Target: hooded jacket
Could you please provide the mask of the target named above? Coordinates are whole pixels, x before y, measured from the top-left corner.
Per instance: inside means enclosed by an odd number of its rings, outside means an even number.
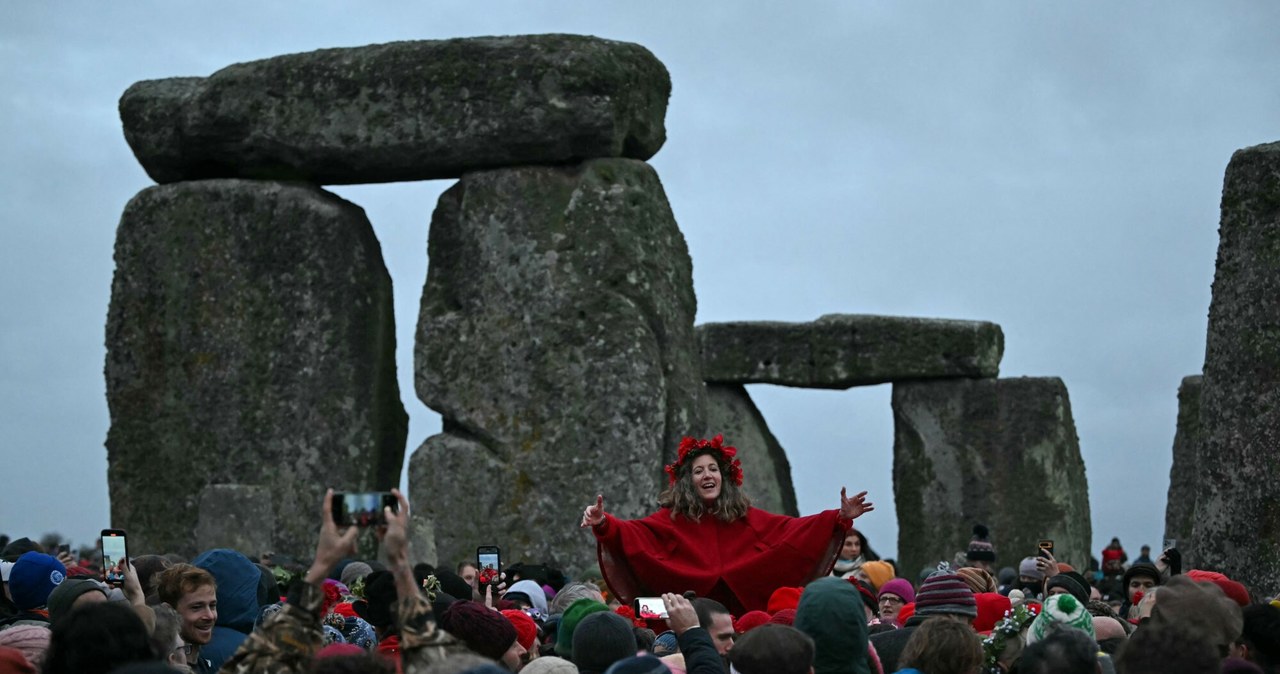
[[[207,571],[214,576],[217,584],[218,615],[211,641],[200,648],[200,657],[210,661],[214,670],[219,669],[224,662],[232,656],[252,631],[260,609],[258,600],[261,572],[255,564],[241,553],[228,549],[213,549],[202,554],[192,561],[194,565]]]
[[[868,634],[864,606],[859,591],[846,580],[828,577],[810,583],[804,590],[797,608],[794,626],[814,640],[815,645],[814,674],[871,674],[868,662]]]

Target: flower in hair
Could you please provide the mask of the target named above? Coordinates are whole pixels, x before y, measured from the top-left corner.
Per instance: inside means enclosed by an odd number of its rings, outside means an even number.
[[[740,460],[736,458],[737,451],[735,447],[724,445],[722,434],[718,434],[709,440],[686,437],[682,438],[678,450],[677,461],[664,467],[669,479],[669,484],[675,484],[679,472],[691,458],[704,453],[714,455],[719,463],[725,466],[725,471],[736,486],[741,486],[743,482],[743,476]]]

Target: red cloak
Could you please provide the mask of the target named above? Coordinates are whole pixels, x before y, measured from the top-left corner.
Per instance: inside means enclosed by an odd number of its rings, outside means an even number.
[[[673,520],[670,509],[664,508],[640,520],[621,520],[606,514],[604,522],[593,528],[598,544],[598,556],[603,577],[616,596],[625,603],[631,603],[636,597],[690,591],[719,601],[738,617],[751,610],[765,610],[771,593],[780,586],[801,586],[830,572],[853,521],[841,518],[838,510],[830,510],[811,516],[793,518],[750,508],[746,516],[728,523],[706,514],[697,522],[678,514]]]

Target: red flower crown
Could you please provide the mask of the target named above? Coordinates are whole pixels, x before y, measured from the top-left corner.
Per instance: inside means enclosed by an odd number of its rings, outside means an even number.
[[[725,471],[736,486],[741,486],[743,482],[743,476],[740,459],[735,458],[737,451],[735,447],[723,445],[723,434],[719,434],[709,440],[684,437],[679,445],[677,461],[663,468],[669,477],[669,484],[675,484],[678,472],[693,455],[708,453],[716,455],[718,463],[726,465]]]

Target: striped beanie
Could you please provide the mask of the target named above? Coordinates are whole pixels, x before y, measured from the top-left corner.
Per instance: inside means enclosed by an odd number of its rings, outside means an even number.
[[[998,590],[994,577],[986,570],[973,567],[963,567],[956,570],[957,575],[959,575],[973,593],[990,593],[997,592]]]
[[[939,570],[925,580],[915,595],[915,614],[921,616],[931,616],[947,614],[962,615],[977,618],[977,607],[973,592],[961,577],[951,572]]]

